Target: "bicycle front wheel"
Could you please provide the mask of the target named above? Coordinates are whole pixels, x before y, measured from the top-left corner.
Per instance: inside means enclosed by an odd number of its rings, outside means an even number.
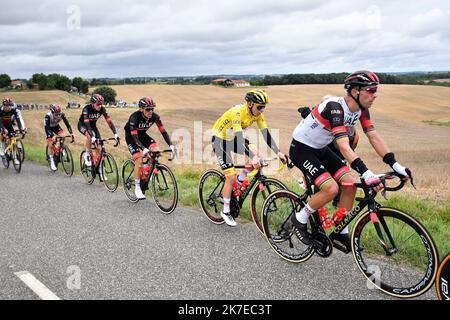
[[[12,157],[12,161],[14,168],[15,169],[17,173],[19,173],[21,172],[22,162],[22,149],[20,149],[16,146],[18,145],[16,143],[12,148],[12,154],[11,152]]]
[[[206,215],[210,221],[216,224],[222,224],[225,222],[221,216],[223,205],[222,191],[224,186],[225,180],[225,176],[217,170],[211,169],[205,172],[202,176],[200,180],[198,189],[199,195],[199,200],[203,211]]]
[[[102,179],[105,186],[110,192],[115,192],[118,186],[119,178],[118,174],[118,170],[116,162],[114,158],[111,154],[107,153],[104,154],[104,159],[101,163],[99,170],[100,174],[100,178]]]
[[[135,195],[134,191],[135,187],[135,183],[134,172],[135,165],[133,160],[130,159],[124,162],[122,169],[122,179],[123,187],[125,194],[129,200],[133,203],[135,203],[139,201],[139,200]]]
[[[433,284],[437,271],[439,260],[436,246],[430,234],[423,225],[410,215],[399,210],[391,208],[382,207],[377,213],[364,212],[355,224],[352,234],[352,249],[354,258],[360,270],[371,283],[375,287],[392,296],[403,298],[414,298],[428,291]]]
[[[264,232],[261,219],[261,215],[263,204],[267,197],[273,192],[279,190],[287,190],[287,188],[281,181],[271,178],[267,178],[262,181],[255,187],[252,195],[251,206],[251,212],[252,218],[256,225],[259,231],[264,235]]]
[[[263,204],[262,215],[262,223],[265,236],[273,250],[282,258],[288,261],[296,263],[303,262],[311,258],[314,253],[313,245],[307,246],[300,241],[295,234],[291,220],[291,216],[301,210],[302,204],[299,195],[287,190],[278,190],[269,195]]]
[[[91,166],[87,166],[84,160],[84,156],[86,152],[87,151],[83,151],[80,156],[80,170],[85,180],[88,184],[92,184],[94,181],[95,177],[93,173],[93,167]]]
[[[18,149],[22,150],[20,152],[21,161],[23,164],[25,157],[25,149],[23,144],[21,140],[17,140],[17,145]]]
[[[61,163],[64,171],[66,175],[70,177],[73,175],[74,169],[74,163],[71,151],[70,150],[66,145],[64,145],[62,150],[61,159]]]
[[[162,213],[167,214],[172,213],[175,209],[177,205],[178,201],[178,190],[176,181],[175,177],[170,168],[163,164],[158,164],[155,171],[153,173],[151,178],[152,180],[152,190],[153,198],[156,204]]]

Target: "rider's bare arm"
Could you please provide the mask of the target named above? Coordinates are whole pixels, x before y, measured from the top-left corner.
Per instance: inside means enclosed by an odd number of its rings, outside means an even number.
[[[374,130],[366,132],[366,136],[367,136],[372,146],[379,156],[383,158],[385,155],[391,152],[388,147],[386,143],[383,139],[377,132],[376,130]]]

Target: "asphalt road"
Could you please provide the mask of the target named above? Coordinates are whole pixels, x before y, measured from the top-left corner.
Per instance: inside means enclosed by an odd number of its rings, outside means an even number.
[[[368,289],[365,278],[358,270],[351,255],[335,252],[328,260],[316,256],[302,264],[293,264],[283,260],[275,254],[252,223],[241,221],[238,227],[217,226],[209,222],[200,210],[179,207],[169,216],[161,215],[151,199],[131,205],[120,189],[114,193],[110,193],[97,182],[90,186],[80,177],[67,178],[61,174],[53,174],[45,167],[26,162],[20,175],[16,174],[12,168],[8,170],[0,169],[0,299],[40,299],[37,295],[16,276],[16,272],[27,271],[61,299],[315,299],[391,299],[378,290]],[[433,287],[422,299],[437,299]]]

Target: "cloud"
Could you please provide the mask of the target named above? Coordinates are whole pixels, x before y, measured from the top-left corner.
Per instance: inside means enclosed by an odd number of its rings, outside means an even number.
[[[193,75],[200,74],[248,73],[340,72],[369,67],[377,71],[446,70],[450,64],[448,53],[450,49],[450,4],[446,1],[433,0],[412,5],[405,1],[369,0],[364,3],[355,0],[337,1],[322,0],[310,1],[286,0],[282,1],[232,0],[217,2],[203,0],[183,1],[177,0],[155,1],[85,1],[66,0],[60,1],[43,0],[39,2],[25,0],[2,4],[0,15],[0,72],[27,78],[34,72],[58,72],[88,77],[117,76]]]

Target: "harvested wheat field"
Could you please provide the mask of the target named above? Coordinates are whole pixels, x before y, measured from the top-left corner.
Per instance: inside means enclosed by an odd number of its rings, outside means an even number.
[[[439,121],[450,118],[450,88],[431,86],[381,85],[376,103],[370,111],[376,128],[394,152],[399,162],[411,168],[417,181],[418,191],[410,191],[417,196],[437,198],[448,197],[450,187],[450,127],[431,125],[422,121]],[[243,97],[248,88],[226,88],[211,86],[143,85],[113,86],[118,94],[118,99],[134,103],[143,96],[152,96],[157,104],[157,111],[161,116],[169,132],[181,133],[183,127],[189,132],[192,138],[196,135],[203,139],[204,148],[209,144],[210,136],[206,131],[211,128],[215,120],[228,108],[243,101]],[[288,86],[272,86],[264,88],[269,93],[270,104],[266,111],[266,118],[270,128],[279,130],[282,151],[287,153],[291,138],[291,133],[300,120],[300,116],[296,110],[301,104],[310,106],[319,103],[324,95],[341,95],[345,93],[342,85],[290,85]],[[25,111],[25,117],[30,129],[31,133],[28,142],[44,144],[42,124],[45,111]],[[357,150],[372,171],[383,172],[388,170],[363,136]],[[114,122],[120,129],[119,133],[123,137],[123,127],[133,109],[109,109]],[[67,110],[74,130],[81,110]],[[27,99],[31,102],[33,93],[37,99],[43,99],[41,92],[29,92]],[[148,132],[164,145],[159,133],[153,128]],[[111,132],[100,119],[102,135],[107,136]],[[128,157],[128,151],[124,145],[120,149],[121,157]],[[197,123],[197,132],[194,132],[194,121],[202,122],[201,129]],[[177,137],[173,140],[186,142],[190,139]],[[78,143],[81,151],[81,136],[77,131]],[[22,97],[11,94],[11,98],[21,101]],[[207,166],[216,166],[215,162]]]
[[[48,91],[36,91],[14,92],[0,92],[0,99],[7,97],[11,98],[15,102],[19,104],[51,104],[49,103],[59,104],[63,106],[67,105],[68,102],[76,102],[82,104],[86,100],[78,96],[70,94],[70,93],[58,90],[52,90]]]

